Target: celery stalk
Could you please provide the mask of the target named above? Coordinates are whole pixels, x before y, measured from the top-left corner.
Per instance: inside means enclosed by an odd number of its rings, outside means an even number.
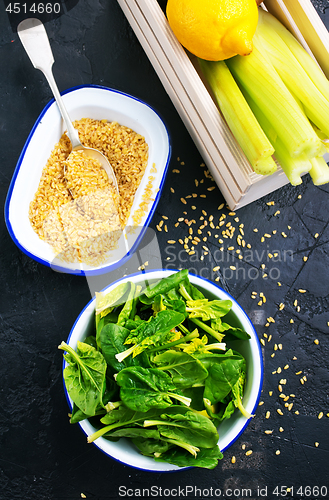
[[[319,127],[319,129],[329,135],[329,102],[318,89],[272,24],[263,22],[266,13],[262,14],[253,40],[256,45],[264,51],[269,58],[272,64],[291,93],[297,97],[303,105],[306,114],[310,120]]]
[[[312,167],[310,171],[309,172],[315,185],[322,185],[329,182],[329,167],[323,157],[316,157],[311,160],[310,161],[312,165]]]
[[[252,110],[265,133],[274,147],[275,151],[275,156],[291,184],[295,186],[302,183],[301,175],[310,171],[312,167],[311,160],[307,159],[304,154],[298,157],[292,157],[273,128],[270,122],[262,111],[246,92],[243,93],[249,105]]]
[[[261,8],[259,8],[259,26],[263,25],[269,30],[274,29],[282,39],[299,62],[318,89],[329,102],[329,81],[317,63],[313,58],[304,48],[289,30],[286,29],[284,25],[271,14],[265,11]]]
[[[319,154],[322,144],[300,107],[279,76],[266,56],[255,45],[252,53],[245,57],[239,55],[225,61],[234,76],[240,84],[245,89],[273,126],[273,128],[287,150],[290,156],[294,157],[298,157],[305,153],[307,158],[311,158]]]
[[[323,145],[324,149],[324,154],[328,152],[329,152],[329,138],[325,133],[320,130],[313,124],[312,125],[316,133],[320,139]]]
[[[263,175],[272,174],[277,168],[272,156],[274,149],[266,137],[244,98],[238,86],[224,61],[213,62],[199,59],[199,64],[214,94],[220,109],[232,132],[249,161],[255,172]]]

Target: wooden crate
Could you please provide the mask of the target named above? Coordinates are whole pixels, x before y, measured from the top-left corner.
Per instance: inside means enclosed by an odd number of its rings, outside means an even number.
[[[199,72],[195,58],[186,52],[172,32],[164,13],[157,0],[118,0],[121,7],[171,99],[230,208],[235,210],[252,202],[288,183],[287,178],[279,165],[277,172],[270,176],[260,176],[255,173],[221,115],[210,91]],[[329,79],[329,33],[309,0],[266,0],[263,5],[289,29],[316,60]]]

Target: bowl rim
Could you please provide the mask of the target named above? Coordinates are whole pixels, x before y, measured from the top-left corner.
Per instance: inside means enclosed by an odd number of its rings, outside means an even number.
[[[240,304],[228,292],[212,281],[199,275],[189,272],[187,275],[205,282],[205,283],[218,289],[234,304],[248,324],[256,342],[259,365],[259,377],[258,390],[254,406],[251,412],[253,414],[258,407],[261,395],[264,377],[264,369],[261,345],[256,331],[250,319]],[[193,466],[180,467],[172,465],[173,468],[169,470],[163,470],[149,469],[135,465],[129,464],[112,455],[100,447],[96,442],[91,443],[95,446],[107,456],[116,461],[130,467],[147,472],[162,473],[166,473],[177,472],[182,470],[193,469]],[[179,271],[179,269],[160,269],[145,270],[130,274],[114,281],[102,289],[100,293],[115,285],[125,280],[138,276],[162,273],[166,275],[172,274]],[[95,295],[84,307],[76,319],[71,329],[66,342],[69,345],[72,336],[77,324],[82,316],[95,301]],[[227,445],[221,449],[221,453],[225,451],[238,439],[248,426],[252,418],[248,418],[245,422],[241,429]],[[70,409],[72,410],[72,405],[64,381],[63,371],[67,364],[63,357],[62,368],[62,380],[66,399]],[[88,436],[80,421],[78,422],[81,429],[86,436]],[[153,279],[160,279],[156,277]]]
[[[25,142],[16,164],[7,193],[4,208],[4,216],[7,229],[13,241],[20,250],[29,257],[38,262],[58,272],[69,274],[87,276],[94,276],[112,271],[123,265],[130,259],[137,249],[151,221],[157,206],[164,187],[166,175],[169,167],[172,151],[172,145],[171,136],[165,121],[159,112],[150,105],[141,99],[119,90],[100,85],[92,84],[83,84],[66,89],[60,92],[62,96],[78,90],[91,88],[97,90],[104,90],[127,97],[140,103],[150,109],[159,119],[162,123],[168,140],[168,152],[160,183],[147,217],[137,238],[129,252],[124,255],[120,260],[112,264],[96,269],[71,269],[55,264],[36,255],[27,249],[18,239],[12,226],[9,215],[12,196],[16,181],[19,174],[21,165],[31,140],[44,115],[55,101],[54,97],[46,104],[36,120]]]

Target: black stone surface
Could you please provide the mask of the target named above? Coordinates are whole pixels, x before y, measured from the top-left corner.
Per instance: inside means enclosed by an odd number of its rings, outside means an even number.
[[[81,0],[67,6],[66,13],[46,24],[55,59],[54,72],[60,91],[81,84],[100,84],[132,94],[147,102],[159,112],[168,126],[172,140],[172,158],[163,194],[151,224],[157,235],[164,267],[185,267],[218,283],[236,298],[252,319],[263,345],[265,375],[261,402],[255,417],[246,430],[231,447],[215,470],[190,469],[171,474],[149,473],[127,467],[105,456],[94,445],[88,445],[79,427],[69,424],[62,382],[62,353],[56,348],[67,336],[78,314],[91,297],[86,278],[57,273],[27,257],[13,244],[2,218],[0,263],[1,279],[0,333],[0,500],[73,500],[85,495],[87,499],[98,500],[122,498],[120,486],[134,497],[142,496],[141,489],[153,487],[153,496],[173,498],[188,493],[188,498],[218,497],[220,488],[222,498],[325,498],[328,494],[329,423],[328,368],[329,340],[329,219],[328,214],[329,186],[315,187],[308,178],[297,188],[286,186],[230,216],[226,208],[218,210],[224,199],[202,164],[202,159],[116,1],[112,0]],[[41,73],[33,69],[12,26],[16,23],[5,13],[5,1],[0,7],[0,176],[1,202],[3,206],[16,163],[29,132],[42,109],[52,97],[49,87]],[[204,240],[195,247],[194,254],[188,255],[178,241],[189,236],[188,225],[183,222],[176,226],[178,217],[187,218],[196,235],[203,216],[209,225],[201,230]],[[240,224],[244,224],[244,259],[238,260],[236,239]],[[314,1],[314,5],[328,26],[328,1]],[[237,228],[231,241],[220,236],[228,221]],[[209,215],[213,215],[216,227],[222,214],[226,215],[225,224],[218,229],[210,227]],[[156,229],[160,219],[164,221],[161,232]],[[285,379],[281,394],[278,388],[281,379]],[[259,305],[261,292],[267,300]],[[285,402],[282,395],[293,395]],[[178,242],[171,245],[166,242],[172,239]],[[289,411],[285,403],[294,405]],[[230,463],[234,454],[237,463]]]

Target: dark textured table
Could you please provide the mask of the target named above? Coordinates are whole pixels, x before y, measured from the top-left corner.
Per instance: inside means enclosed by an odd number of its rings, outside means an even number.
[[[157,474],[134,470],[109,458],[87,442],[79,427],[69,424],[62,382],[62,352],[56,348],[67,336],[78,314],[91,297],[87,280],[83,277],[57,273],[32,260],[18,249],[10,238],[3,219],[1,226],[0,435],[0,500],[72,500],[84,497],[95,500],[142,496],[141,488],[149,488],[150,495],[161,497],[220,498],[323,498],[328,496],[329,420],[328,372],[329,338],[329,228],[328,221],[329,185],[315,187],[306,176],[302,185],[295,188],[287,186],[233,214],[222,204],[224,200],[207,171],[197,150],[124,16],[116,0],[81,0],[67,3],[67,13],[46,24],[55,57],[54,74],[61,90],[82,84],[100,84],[134,95],[152,105],[167,123],[172,141],[172,158],[163,193],[151,224],[158,238],[163,267],[168,268],[185,267],[219,284],[236,298],[252,319],[262,343],[265,372],[261,404],[246,431],[225,453],[224,458],[215,470],[190,469],[170,474]],[[3,204],[17,160],[30,130],[42,109],[52,97],[43,75],[32,67],[12,27],[16,21],[7,17],[3,2],[0,7],[0,114],[1,200]],[[189,227],[202,241],[192,249],[188,238],[188,253],[179,241],[189,237]],[[327,0],[313,2],[328,27],[329,9]],[[221,232],[230,228],[234,236],[225,238]],[[237,245],[237,234],[242,236],[246,246]],[[107,279],[112,280],[127,270],[121,269]]]

